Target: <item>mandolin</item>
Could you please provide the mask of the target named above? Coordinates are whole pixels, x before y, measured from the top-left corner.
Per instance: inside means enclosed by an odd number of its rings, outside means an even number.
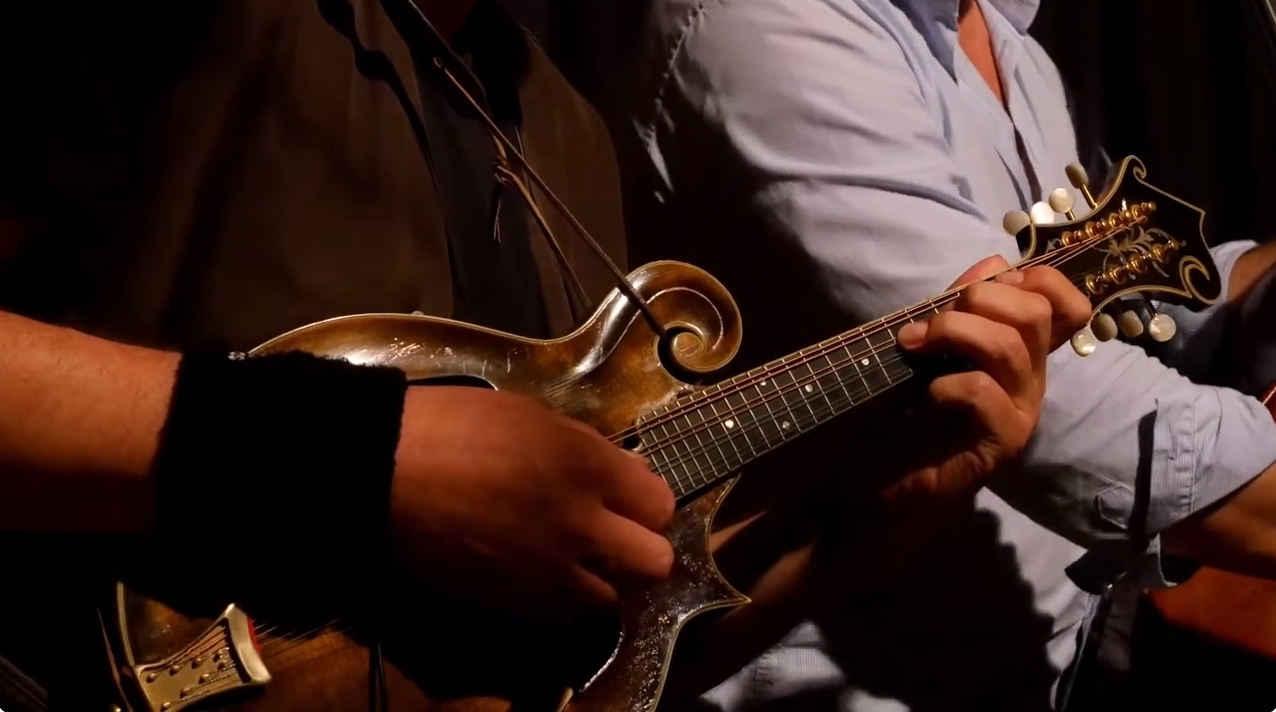
[[[462,379],[530,396],[603,432],[619,445],[642,453],[678,496],[678,510],[666,533],[677,552],[671,576],[625,595],[616,619],[596,627],[586,646],[566,631],[549,632],[530,653],[487,632],[487,618],[453,603],[422,601],[413,607],[425,623],[415,646],[386,650],[384,684],[392,710],[505,710],[510,704],[587,712],[645,712],[657,708],[679,631],[694,617],[749,602],[718,572],[709,548],[711,522],[743,466],[843,414],[957,365],[922,362],[896,349],[895,334],[906,323],[928,318],[957,297],[959,288],[727,379],[713,379],[735,356],[742,339],[741,316],[726,289],[707,273],[684,263],[656,262],[633,271],[629,285],[667,332],[662,339],[625,291],[613,291],[590,318],[572,334],[556,340],[530,340],[444,319],[392,314],[352,315],[306,326],[262,344],[251,355],[298,351],[403,369],[413,381]],[[256,711],[368,709],[369,659],[382,653],[359,629],[337,622],[297,632],[257,619],[230,601],[209,616],[139,590],[124,580],[101,612],[117,710],[168,712],[208,708]],[[1027,214],[1006,220],[1025,256],[1018,266],[1053,265],[1088,294],[1096,314],[1122,297],[1141,293],[1198,308],[1218,300],[1222,283],[1202,233],[1204,212],[1146,183],[1144,165],[1134,157],[1123,160],[1109,186],[1096,198],[1074,168],[1068,173],[1090,209],[1086,218],[1074,215],[1070,191],[1061,188]],[[1088,328],[1071,340],[1079,356],[1090,353],[1105,336]],[[537,673],[505,679],[501,661],[513,657],[533,666]],[[481,686],[465,687],[462,676],[483,678]],[[233,558],[207,567],[209,577]]]

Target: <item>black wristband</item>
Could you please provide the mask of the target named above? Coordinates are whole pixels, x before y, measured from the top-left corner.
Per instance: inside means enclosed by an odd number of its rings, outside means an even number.
[[[223,562],[238,567],[247,558],[270,559],[269,571],[293,576],[289,563],[309,565],[321,560],[342,569],[341,557],[359,554],[351,548],[380,535],[386,519],[407,382],[404,372],[394,368],[357,366],[344,361],[297,353],[237,358],[224,351],[199,351],[183,355],[154,467],[157,529],[163,540],[200,542],[191,548],[211,546],[238,560]]]

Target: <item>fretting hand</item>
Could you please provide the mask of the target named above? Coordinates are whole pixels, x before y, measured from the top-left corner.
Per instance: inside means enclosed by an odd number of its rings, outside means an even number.
[[[908,325],[899,332],[900,347],[912,352],[955,352],[975,364],[976,370],[940,377],[929,386],[929,402],[908,419],[893,419],[888,426],[895,432],[878,434],[872,439],[888,438],[910,443],[908,448],[888,448],[864,467],[880,469],[889,482],[871,503],[863,504],[863,491],[846,493],[852,512],[839,515],[850,524],[833,527],[824,548],[836,552],[830,572],[847,584],[847,551],[861,584],[870,569],[879,581],[886,581],[912,558],[911,553],[944,523],[944,511],[970,509],[974,494],[996,474],[1013,468],[1036,428],[1044,398],[1047,356],[1085,325],[1091,313],[1089,300],[1058,271],[1044,266],[1009,272],[1005,261],[996,257],[984,260],[963,274],[954,285],[968,285],[952,307],[926,322]],[[872,531],[859,524],[870,511],[880,527]],[[880,546],[866,541],[866,537],[883,542]],[[992,282],[979,281],[997,275]]]

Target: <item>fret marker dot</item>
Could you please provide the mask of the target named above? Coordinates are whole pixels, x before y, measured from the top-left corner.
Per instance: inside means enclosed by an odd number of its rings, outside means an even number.
[[[766,386],[768,382],[767,380],[763,380],[760,382],[760,386]]]
[[[814,388],[813,385],[808,384],[804,386],[804,390],[809,393],[813,392]]]
[[[786,430],[790,428],[790,422],[788,421],[783,421],[781,424],[781,429]]]
[[[735,424],[734,420],[730,419],[729,419],[724,422],[725,427],[729,429],[734,428]]]
[[[868,366],[870,362],[871,361],[867,358],[866,358],[861,361],[861,365],[866,366]]]

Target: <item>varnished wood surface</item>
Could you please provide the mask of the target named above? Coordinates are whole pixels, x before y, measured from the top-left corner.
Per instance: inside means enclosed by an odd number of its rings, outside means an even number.
[[[1206,567],[1196,572],[1189,581],[1175,588],[1148,592],[1149,598],[1165,618],[1171,623],[1276,661],[1276,581],[1250,577]],[[1276,418],[1276,385],[1264,393],[1263,402]]]
[[[668,262],[641,267],[630,278],[663,325],[678,332],[666,350],[629,300],[614,291],[586,324],[565,339],[535,342],[450,321],[410,315],[364,315],[331,320],[289,332],[254,351],[261,354],[298,350],[365,363],[399,367],[413,380],[462,377],[480,380],[495,388],[529,395],[610,435],[631,426],[639,417],[689,391],[686,379],[723,368],[737,352],[741,338],[740,315],[726,290],[707,273],[684,264]],[[555,709],[563,688],[595,679],[569,706],[580,712],[620,712],[645,709],[659,694],[674,640],[682,625],[702,611],[747,602],[719,575],[707,545],[713,515],[731,485],[729,481],[681,507],[667,532],[678,554],[671,577],[649,588],[628,594],[620,612],[621,623],[578,635],[554,628],[507,627],[495,617],[451,603],[420,599],[391,617],[400,624],[392,640],[385,640],[391,710],[406,712],[456,710]],[[263,641],[262,648],[273,679],[263,693],[233,706],[217,699],[216,708],[244,712],[368,710],[368,650],[364,636],[330,627],[311,637],[290,643],[283,652]],[[209,621],[131,590],[126,595],[124,631],[139,663],[157,662],[188,645],[207,627]],[[614,646],[623,627],[623,646]]]

